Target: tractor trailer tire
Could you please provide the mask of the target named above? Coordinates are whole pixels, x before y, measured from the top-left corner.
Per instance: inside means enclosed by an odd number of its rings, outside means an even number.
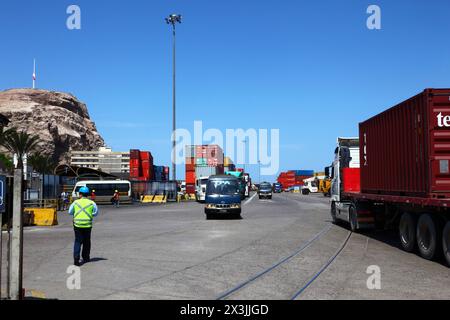
[[[450,221],[448,221],[445,226],[443,230],[442,240],[443,250],[443,254],[448,266],[450,266]]]
[[[400,239],[403,250],[410,253],[414,252],[417,246],[416,247],[417,240],[416,242],[417,221],[416,216],[410,213],[406,212],[402,214],[399,225],[399,231]]]
[[[422,214],[418,219],[416,236],[417,240],[418,249],[421,256],[425,259],[429,260],[433,260],[437,258],[438,254],[440,254],[440,248],[442,243],[441,238],[441,234],[442,230],[436,218],[429,214]]]

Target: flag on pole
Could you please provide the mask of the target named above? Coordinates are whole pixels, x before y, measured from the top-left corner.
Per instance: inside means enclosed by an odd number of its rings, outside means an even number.
[[[32,76],[33,82],[33,89],[35,89],[36,75],[36,62],[34,58],[33,68],[33,72]]]

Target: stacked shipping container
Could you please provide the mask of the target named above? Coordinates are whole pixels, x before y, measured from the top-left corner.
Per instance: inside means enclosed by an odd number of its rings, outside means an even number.
[[[314,176],[314,171],[312,170],[293,170],[286,172],[282,172],[279,176],[277,180],[277,182],[281,184],[285,190],[286,189],[295,186],[301,186],[304,184],[303,180],[306,179],[310,178]]]
[[[142,176],[144,180],[149,181],[153,180],[154,178],[153,162],[153,158],[150,152],[148,152],[142,151],[144,152],[140,152],[140,157],[142,169]]]
[[[154,181],[160,181],[164,182],[169,180],[169,167],[159,166],[155,166],[153,157],[151,153],[152,152],[136,150],[130,150],[130,181],[141,181],[145,182]]]
[[[230,157],[224,157],[224,172],[231,171],[236,171],[236,167]]]
[[[169,181],[169,167],[161,166],[153,166],[154,172],[154,181],[162,182]]]
[[[186,147],[186,192],[191,194],[195,193],[195,184],[197,177],[202,177],[220,174],[224,174],[224,156],[223,151],[219,145],[204,145],[198,146],[192,145]]]

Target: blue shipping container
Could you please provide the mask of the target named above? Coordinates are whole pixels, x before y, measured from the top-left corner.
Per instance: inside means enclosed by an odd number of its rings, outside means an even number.
[[[314,176],[314,170],[292,170],[295,171],[297,177],[298,176]]]

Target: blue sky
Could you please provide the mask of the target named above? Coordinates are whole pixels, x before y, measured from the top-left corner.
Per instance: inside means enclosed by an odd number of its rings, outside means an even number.
[[[174,12],[183,14],[184,23],[178,27],[178,126],[192,130],[194,120],[202,120],[204,128],[280,129],[280,170],[299,169],[321,169],[331,163],[336,137],[357,135],[359,122],[429,87],[449,87],[450,63],[449,18],[450,4],[447,0],[347,1],[203,0],[155,0],[149,1],[61,0],[23,1],[3,1],[0,7],[0,89],[31,86],[32,61],[35,56],[38,62],[38,88],[70,92],[88,105],[91,116],[108,145],[117,150],[138,148],[151,150],[158,165],[170,163],[171,101],[171,32],[163,17]],[[69,31],[66,27],[66,9],[71,3],[81,6],[82,30]],[[367,8],[371,4],[380,5],[382,12],[382,29],[375,31],[366,28]],[[257,178],[255,166],[249,171]],[[185,171],[180,167],[180,176]]]

